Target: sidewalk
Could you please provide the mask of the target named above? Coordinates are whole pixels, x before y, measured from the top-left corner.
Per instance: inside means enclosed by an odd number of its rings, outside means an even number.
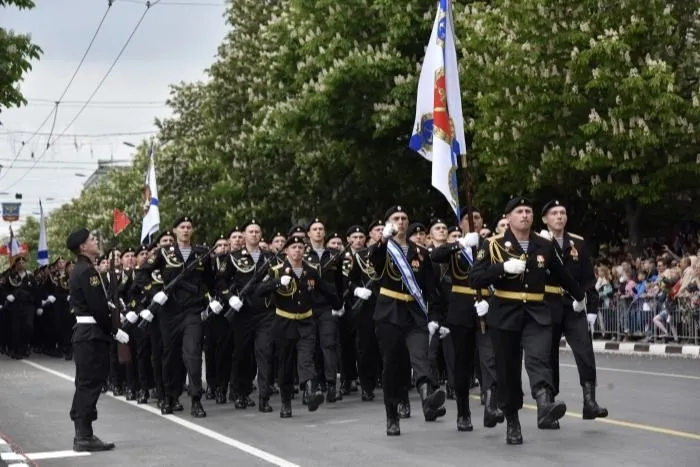
[[[614,353],[627,354],[650,355],[679,356],[693,358],[700,358],[700,345],[676,344],[657,344],[626,342],[618,342],[594,340],[593,345],[594,352],[599,353]],[[571,350],[565,339],[561,339],[560,349]]]

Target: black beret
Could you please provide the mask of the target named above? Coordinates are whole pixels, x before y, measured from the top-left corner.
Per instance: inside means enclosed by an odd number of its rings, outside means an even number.
[[[193,223],[192,217],[186,215],[179,217],[173,224],[172,229],[177,227],[181,224],[186,222]]]
[[[550,209],[560,206],[566,208],[564,204],[558,200],[551,200],[545,204],[542,209],[541,215],[544,216],[547,214]]]
[[[346,236],[349,236],[355,233],[361,233],[365,235],[367,234],[363,226],[357,225],[351,225],[346,231]]]
[[[124,249],[122,253],[135,253],[135,252],[134,248],[130,247],[129,247],[125,249]]]
[[[242,228],[241,230],[240,226],[236,225],[229,231],[227,237],[229,237],[234,233],[242,233]]]
[[[296,233],[306,233],[306,231],[303,226],[298,225],[290,228],[290,229],[287,236],[291,236]]]
[[[90,235],[89,230],[85,228],[81,228],[72,232],[67,238],[66,243],[66,248],[71,251],[77,251],[81,245],[87,241]]]
[[[137,248],[137,253],[144,252],[145,250],[145,252],[149,251],[149,245],[140,245],[138,249]]]
[[[372,231],[375,227],[380,226],[384,226],[385,224],[383,220],[379,219],[377,219],[370,224],[368,230]]]
[[[464,219],[468,214],[468,209],[469,208],[465,207],[461,209],[460,216],[460,220]],[[476,212],[479,213],[480,213],[480,211],[477,207],[473,206],[471,208],[472,213]]]
[[[305,245],[303,238],[296,236],[292,236],[290,235],[287,239],[283,247],[285,249],[291,245],[300,244],[303,246]]]
[[[448,233],[450,234],[455,232],[459,232],[461,234],[462,232],[460,227],[456,225],[455,225],[448,228]]]
[[[391,207],[385,212],[384,218],[386,222],[394,213],[401,212],[406,212],[404,208],[400,205],[396,205]]]
[[[306,232],[307,232],[311,229],[312,225],[318,223],[323,224],[323,223],[318,217],[314,218],[307,224],[306,228]]]
[[[407,238],[417,233],[422,232],[427,233],[427,228],[421,223],[417,222],[409,225],[406,234]]]
[[[334,232],[326,237],[325,241],[327,242],[335,238],[341,239],[342,242],[342,238],[341,236],[338,232]]]
[[[242,225],[242,231],[245,231],[246,228],[251,225],[256,225],[262,229],[262,227],[257,221],[255,218],[252,218],[248,220]]]
[[[98,259],[98,263],[109,259],[107,255],[101,255]]]
[[[160,240],[164,237],[169,236],[174,238],[175,237],[173,233],[171,231],[167,230],[162,232],[161,232],[156,239],[156,242],[160,242]]]
[[[525,206],[532,207],[532,205],[526,198],[522,197],[514,197],[507,203],[504,210],[504,214],[508,214],[513,211],[516,207]]]
[[[270,238],[273,240],[277,237],[281,237],[285,238],[286,237],[282,232],[278,231]]]
[[[149,252],[154,249],[158,248],[158,244],[155,242],[146,246],[146,247]]]
[[[435,218],[437,219],[434,219],[430,222],[429,229],[432,229],[435,225],[442,224],[446,226],[447,228],[447,223],[443,220],[439,218]]]

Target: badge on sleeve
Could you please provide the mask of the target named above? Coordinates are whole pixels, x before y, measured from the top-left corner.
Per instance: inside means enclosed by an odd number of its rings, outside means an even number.
[[[477,260],[480,261],[484,259],[485,257],[485,251],[484,249],[480,249],[477,254]]]
[[[95,287],[99,286],[100,284],[100,280],[98,276],[91,276],[89,280],[90,286]]]
[[[149,264],[153,264],[155,261],[155,256],[150,256],[152,257],[149,257],[147,261]]]

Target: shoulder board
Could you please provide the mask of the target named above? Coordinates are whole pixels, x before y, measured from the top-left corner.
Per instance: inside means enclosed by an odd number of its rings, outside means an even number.
[[[583,240],[585,239],[581,236],[570,232],[568,232],[568,235],[572,238],[579,240]]]
[[[281,262],[280,263],[273,265],[271,269],[276,270],[278,270],[282,268],[284,264],[285,263]]]
[[[498,235],[493,235],[493,236],[488,238],[487,240],[490,242],[496,241],[497,240],[503,238],[504,235],[502,234],[496,234]]]

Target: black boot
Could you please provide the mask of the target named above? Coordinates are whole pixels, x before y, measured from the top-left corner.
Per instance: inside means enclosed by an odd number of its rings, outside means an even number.
[[[171,395],[166,395],[163,401],[161,409],[161,414],[164,415],[173,414],[174,410],[174,399]]]
[[[137,404],[144,404],[148,403],[149,397],[149,392],[144,389],[140,389],[138,393]]]
[[[191,416],[198,418],[202,418],[206,417],[206,412],[205,412],[201,403],[201,396],[193,396],[191,399]]]
[[[177,397],[176,396],[173,400],[173,404],[172,405],[173,409],[171,409],[175,412],[177,412],[184,411],[184,407]]]
[[[305,392],[304,397],[306,398],[308,409],[311,412],[316,411],[324,399],[323,394],[321,390],[315,387],[314,383],[309,379],[305,384]]]
[[[591,420],[597,418],[604,418],[608,416],[608,409],[599,406],[595,398],[595,383],[591,382],[587,382],[582,386],[583,392],[583,414],[582,418],[585,420]]]
[[[214,389],[213,386],[209,385],[208,386],[205,395],[205,399],[208,400],[212,400],[216,398],[216,394]]]
[[[338,399],[338,395],[335,382],[328,382],[327,385],[326,398],[326,402],[329,403],[335,403]]]
[[[288,418],[292,417],[291,395],[283,393],[281,397],[282,402],[280,412],[280,418]]]
[[[422,383],[418,388],[422,404],[425,421],[431,422],[436,420],[437,418],[445,415],[446,411],[443,405],[445,401],[445,392],[439,388],[431,392],[427,383]]]
[[[504,421],[505,417],[503,413],[498,407],[495,390],[493,387],[486,390],[484,394],[484,427],[491,428]]]
[[[269,397],[267,397],[260,395],[259,398],[258,408],[259,412],[268,413],[272,412],[273,410],[269,403]]]
[[[399,418],[403,419],[407,419],[411,417],[411,409],[410,400],[407,390],[402,397],[400,402],[398,404],[398,410]]]
[[[521,428],[517,411],[512,413],[505,416],[507,424],[507,435],[506,440],[507,444],[512,445],[519,445],[523,443]]]
[[[255,407],[255,405],[256,405],[254,401],[250,396],[251,395],[247,395],[244,399],[247,407]]]
[[[77,452],[90,452],[107,451],[113,449],[116,445],[113,443],[106,443],[102,441],[93,434],[92,426],[90,421],[78,420],[74,421],[75,429],[75,435],[73,447],[73,450]]]
[[[457,427],[458,431],[463,432],[469,432],[473,431],[473,426],[471,420],[471,415],[469,407],[469,400],[468,396],[466,397],[457,397],[456,401],[457,403]]]
[[[386,432],[387,436],[400,436],[400,420],[397,408],[397,406],[392,404],[385,404],[387,419],[387,427]]]
[[[455,398],[455,393],[454,389],[451,384],[447,383],[446,386],[446,398],[449,400],[454,400]]]
[[[236,394],[234,405],[236,409],[246,409],[247,405],[245,396],[238,394],[237,396]]]
[[[541,388],[535,393],[535,397],[537,404],[537,412],[538,428],[543,429],[551,429],[552,425],[565,415],[566,411],[566,403],[559,401],[554,402],[550,391],[546,388]]]
[[[225,404],[227,403],[227,399],[225,390],[221,388],[217,388],[215,392],[215,400],[216,404]]]
[[[365,402],[373,401],[375,397],[374,391],[362,389],[361,399],[364,403]]]

